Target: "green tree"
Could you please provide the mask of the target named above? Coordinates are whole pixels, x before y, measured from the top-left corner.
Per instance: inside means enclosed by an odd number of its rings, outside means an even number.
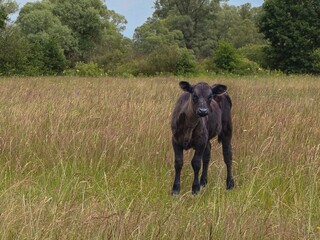
[[[159,45],[155,50],[146,57],[146,62],[142,63],[140,70],[138,66],[137,72],[147,75],[153,75],[167,73],[171,73],[177,75],[183,75],[197,72],[196,71],[196,67],[195,58],[192,52],[184,48],[180,48],[176,45]]]
[[[28,58],[24,73],[27,75],[31,75],[35,76],[40,75],[52,75],[61,74],[66,67],[66,59],[64,53],[53,38],[44,39],[39,36],[36,37],[32,39],[32,41],[29,40],[30,51],[28,55]]]
[[[213,61],[215,66],[218,70],[221,70],[227,72],[231,72],[236,68],[239,63],[239,59],[236,50],[232,45],[232,44],[224,40],[220,40],[217,47]]]
[[[297,1],[285,0],[280,1],[276,0],[266,0],[263,5],[263,12],[259,21],[260,31],[264,33],[271,45],[268,52],[270,68],[279,69],[287,73],[302,73],[315,72],[314,66],[317,65],[316,60],[317,62],[316,52],[320,47],[320,0],[301,0]]]
[[[61,52],[63,53],[68,62],[70,67],[75,67],[77,62],[82,62],[86,63],[95,61],[102,65],[103,68],[113,68],[126,57],[125,51],[128,51],[128,39],[125,39],[121,33],[124,28],[126,21],[124,17],[108,9],[102,0],[45,0],[39,2],[26,4],[21,10],[17,21],[17,25],[30,42],[33,49],[37,49],[38,53],[33,55],[36,68],[28,72],[38,71],[48,73],[52,71],[43,67],[42,61],[46,61],[49,55],[54,58],[51,63],[55,62],[54,67],[58,72],[61,72],[61,66],[66,62],[62,59]],[[58,60],[61,60],[62,65],[58,65]],[[52,50],[49,54],[46,47]],[[38,51],[45,51],[41,53]]]
[[[184,47],[183,35],[181,31],[177,30],[170,31],[165,20],[157,20],[153,18],[149,18],[146,23],[136,29],[133,38],[135,54],[140,56],[143,55],[148,55],[160,46],[169,45],[178,45]]]
[[[102,40],[96,44],[95,48],[92,54],[91,60],[96,63],[107,73],[111,75],[115,75],[117,70],[119,66],[131,60],[132,54],[132,41],[129,39],[124,37],[119,33],[112,30],[105,30]]]
[[[6,21],[9,19],[8,16],[8,15],[17,11],[18,10],[18,6],[16,2],[15,1],[7,0],[0,0],[0,30],[5,28]]]
[[[79,60],[86,62],[90,61],[96,45],[102,42],[106,29],[111,30],[119,31],[123,29],[122,25],[126,23],[125,18],[113,11],[109,11],[101,0],[48,0],[54,4],[53,10],[53,14],[59,18],[62,23],[72,30],[73,35],[77,38],[79,51]]]
[[[268,68],[266,49],[270,46],[266,44],[256,45],[258,44],[250,44],[248,45],[247,45],[238,49],[237,50],[237,51],[239,55],[248,59],[258,64],[263,68]]]
[[[258,8],[251,8],[251,4],[245,4],[239,7],[231,6],[224,4],[220,4],[220,0],[157,0],[155,3],[155,10],[152,17],[143,25],[136,30],[134,41],[140,45],[140,52],[148,52],[153,51],[154,47],[174,37],[180,47],[185,47],[193,51],[197,57],[199,59],[213,56],[218,40],[223,39],[229,41],[237,48],[250,44],[260,44],[264,42],[263,38],[263,34],[259,33],[256,23],[256,19],[260,12]]]
[[[28,62],[28,57],[30,53],[30,46],[29,42],[19,31],[19,29],[13,26],[9,26],[2,30],[0,36],[0,75],[8,75],[23,74],[25,70],[26,66]]]
[[[259,30],[257,24],[257,17],[260,13],[259,8],[251,8],[251,4],[245,4],[238,7],[234,6],[224,5],[221,9],[218,14],[217,31],[218,39],[223,39],[228,41],[232,43],[234,47],[239,48],[249,44],[262,44],[265,42],[263,33],[259,33]]]
[[[313,62],[312,67],[313,72],[318,73],[320,73],[320,48],[319,48],[315,50],[312,55]]]
[[[241,56],[237,53],[237,50],[233,47],[231,43],[224,40],[220,40],[217,47],[214,58],[213,59],[213,69],[218,72],[225,73],[230,73],[234,74],[243,75],[255,73],[259,70],[259,65],[245,57]]]
[[[6,15],[5,7],[1,5],[0,6],[0,29],[3,29],[5,26],[5,22],[7,18],[7,13]]]
[[[68,54],[73,53],[77,51],[78,40],[73,35],[72,31],[66,26],[62,24],[59,18],[52,13],[54,5],[49,2],[38,2],[34,3],[27,3],[22,9],[17,20],[17,23],[20,28],[22,33],[29,39],[33,41],[34,38],[38,38],[55,41],[60,49],[68,56]]]
[[[155,11],[153,17],[156,19],[165,19],[169,22],[167,26],[170,31],[179,30],[183,35],[184,43],[187,49],[192,49],[198,57],[205,57],[213,54],[213,48],[215,47],[216,39],[216,33],[217,13],[220,9],[219,0],[159,0],[155,2]]]

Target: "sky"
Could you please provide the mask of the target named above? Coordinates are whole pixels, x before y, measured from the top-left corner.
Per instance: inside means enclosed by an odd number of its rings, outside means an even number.
[[[126,26],[126,30],[122,33],[127,37],[132,38],[135,28],[142,25],[147,19],[147,18],[152,16],[153,10],[153,6],[154,0],[105,0],[108,9],[114,10],[116,12],[122,15],[127,19],[128,23]],[[245,3],[250,3],[254,7],[261,6],[264,0],[229,0],[228,5],[235,5],[239,6]],[[16,0],[20,8],[27,2],[35,2],[38,0]],[[12,19],[16,18],[16,16],[13,16]]]

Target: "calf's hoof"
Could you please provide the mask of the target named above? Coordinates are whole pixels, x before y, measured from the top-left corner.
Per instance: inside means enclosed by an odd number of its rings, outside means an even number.
[[[201,187],[205,187],[207,184],[207,179],[202,178],[201,177],[200,182]]]
[[[234,181],[231,177],[231,179],[227,179],[226,184],[226,189],[229,190],[233,189],[234,187]]]
[[[178,190],[172,190],[171,193],[172,196],[176,196],[179,195],[180,191]]]
[[[200,191],[200,185],[193,185],[192,188],[192,193],[193,195],[197,195]]]
[[[175,196],[173,195],[179,195],[180,191],[180,186],[181,185],[177,184],[178,185],[174,184],[172,189],[171,194],[171,195]]]

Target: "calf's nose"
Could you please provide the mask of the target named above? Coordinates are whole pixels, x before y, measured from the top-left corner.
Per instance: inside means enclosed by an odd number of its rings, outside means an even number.
[[[202,117],[208,115],[208,109],[206,108],[199,108],[197,114]]]

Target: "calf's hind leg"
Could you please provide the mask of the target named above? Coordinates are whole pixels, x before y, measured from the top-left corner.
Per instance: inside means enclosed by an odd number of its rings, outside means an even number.
[[[232,174],[232,152],[231,137],[227,136],[226,136],[222,134],[220,137],[222,144],[223,157],[227,168],[227,172],[226,187],[228,190],[232,189],[234,186],[234,182]]]

